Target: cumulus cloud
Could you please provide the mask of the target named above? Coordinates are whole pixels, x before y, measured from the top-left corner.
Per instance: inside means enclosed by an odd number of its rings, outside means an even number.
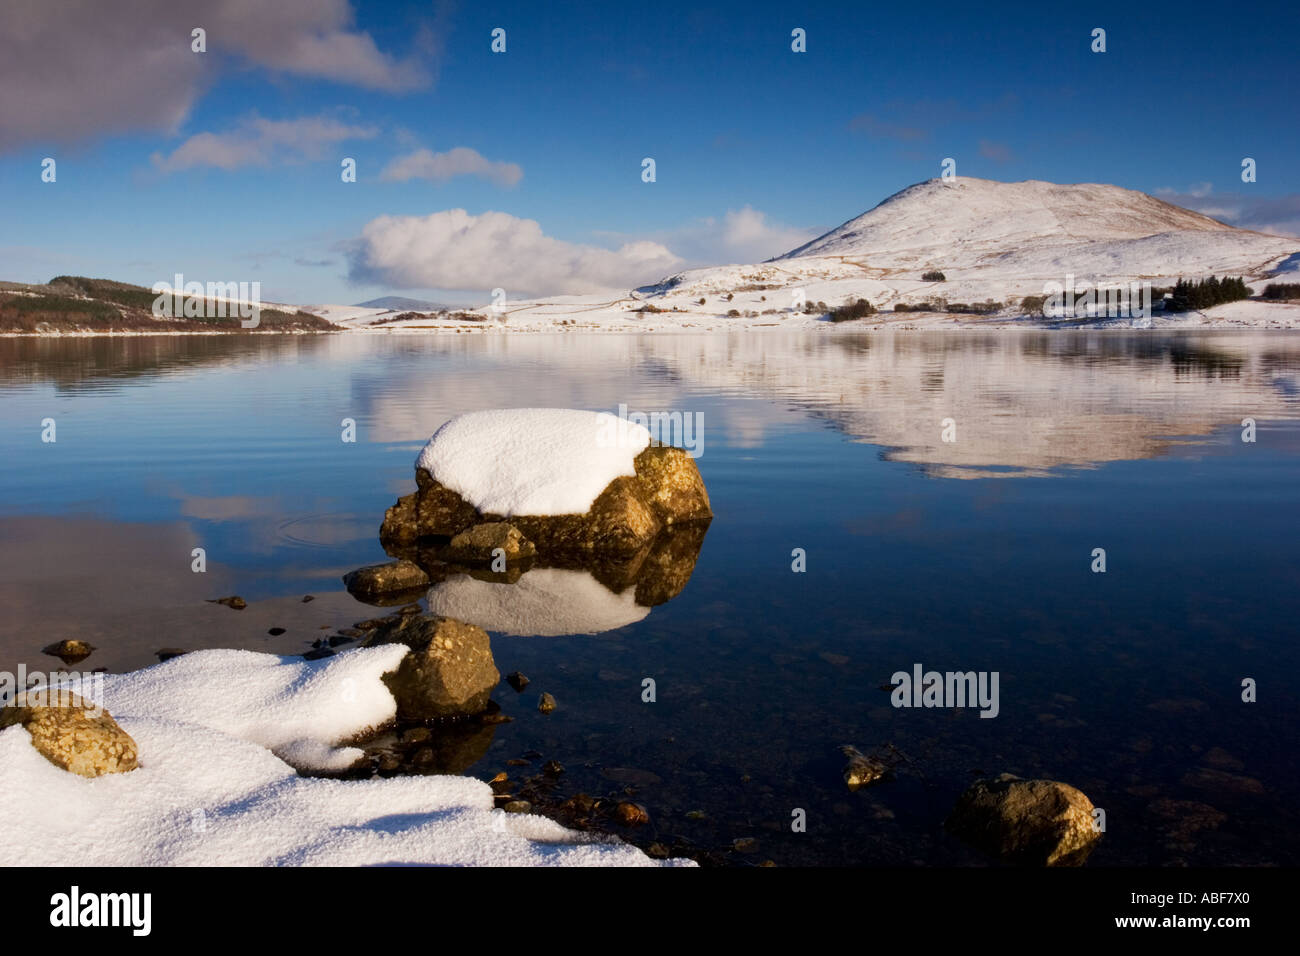
[[[1185,192],[1169,187],[1156,189],[1155,194],[1165,201],[1190,209],[1237,227],[1272,234],[1300,237],[1300,193],[1261,197],[1239,192],[1215,193],[1210,182],[1192,184]]]
[[[220,133],[203,132],[189,137],[168,155],[153,153],[152,160],[156,168],[168,173],[198,167],[214,167],[228,171],[247,166],[268,166],[274,163],[292,163],[323,158],[334,145],[347,140],[374,138],[379,130],[375,127],[351,125],[327,117],[307,117],[289,120],[271,120],[253,115],[231,131]]]
[[[633,241],[613,250],[559,240],[545,235],[537,222],[494,211],[475,216],[460,208],[421,216],[383,216],[369,222],[349,250],[349,278],[356,282],[408,289],[506,289],[508,296],[571,294],[627,289],[665,276],[680,265],[681,260],[658,242]]]
[[[356,29],[349,0],[134,0],[128,3],[106,3],[101,0],[8,0],[0,5],[0,62],[4,63],[4,81],[0,86],[0,150],[9,150],[31,141],[71,142],[135,130],[175,131],[224,64],[234,63],[259,67],[278,74],[328,80],[383,91],[409,90],[430,84],[431,74],[425,63],[433,47],[432,33],[420,33],[415,43],[424,59],[400,59],[380,50],[370,35]],[[191,51],[191,30],[197,26],[207,30],[207,53]]]
[[[465,147],[457,147],[445,152],[435,153],[427,149],[422,149],[394,159],[381,172],[380,179],[384,181],[405,182],[414,179],[423,179],[442,183],[458,176],[477,176],[503,187],[514,187],[524,175],[521,167],[515,163],[489,160],[473,149]]]
[[[653,233],[645,237],[664,244],[682,256],[688,267],[738,263],[755,263],[779,256],[818,237],[825,232],[824,228],[795,227],[773,221],[766,213],[747,205],[740,209],[727,211],[721,218],[705,217],[676,228]],[[604,233],[607,237],[626,241],[629,237],[619,233]]]

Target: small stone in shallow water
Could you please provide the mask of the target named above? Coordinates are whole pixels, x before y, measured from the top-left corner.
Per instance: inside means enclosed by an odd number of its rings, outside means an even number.
[[[519,671],[515,671],[505,677],[507,682],[516,692],[522,692],[530,682],[528,678]]]
[[[507,766],[530,766],[530,761],[520,758],[511,758],[506,761]]]
[[[302,599],[301,603],[308,603],[314,600],[314,595],[305,595]]]
[[[311,650],[303,654],[303,659],[313,661],[329,657],[334,655],[334,650],[326,646]]]
[[[384,753],[379,756],[378,769],[382,772],[392,772],[398,770],[401,765],[400,759],[397,755],[390,753]]]
[[[594,810],[596,802],[593,798],[584,793],[578,793],[566,801],[561,805],[561,809],[580,815],[585,815],[589,814]]]
[[[624,801],[616,805],[614,815],[619,824],[626,826],[640,826],[649,822],[649,813],[642,805]]]
[[[236,610],[241,610],[247,607],[247,602],[241,597],[237,595],[233,595],[217,599],[208,599],[206,603],[214,603],[224,605]]]
[[[73,639],[66,639],[49,645],[42,649],[42,653],[60,658],[66,664],[73,664],[85,659],[95,650],[94,646],[84,641]]]
[[[658,842],[649,844],[644,851],[651,857],[655,859],[667,859],[670,853],[669,848]]]
[[[757,839],[752,837],[742,837],[733,840],[732,848],[737,852],[744,853],[756,853],[759,847]]]
[[[410,744],[423,742],[431,739],[432,733],[428,727],[420,726],[409,728],[401,733],[400,737],[401,743]]]
[[[530,813],[533,809],[531,803],[525,800],[513,800],[506,803],[503,808],[506,813]]]
[[[550,760],[545,763],[542,768],[543,772],[550,775],[558,775],[564,773],[564,767],[558,760]]]
[[[173,658],[181,656],[188,652],[183,649],[169,647],[157,650],[156,655],[161,663]]]
[[[1003,773],[998,777],[976,781],[963,793],[945,823],[945,828],[977,849],[1010,863],[1034,866],[1078,866],[1084,862],[1103,833],[1094,826],[1093,803],[1078,789],[1060,782],[1048,780],[1027,780]]]
[[[286,633],[286,629],[282,627],[275,626],[268,629],[268,634],[272,636],[278,636]]]
[[[556,699],[549,693],[543,692],[540,697],[538,704],[538,710],[544,714],[548,714],[552,712],[556,709],[557,705]]]
[[[888,766],[880,760],[869,757],[850,745],[846,745],[840,750],[848,759],[843,771],[843,777],[850,790],[855,790],[876,782],[884,777],[888,771]]]

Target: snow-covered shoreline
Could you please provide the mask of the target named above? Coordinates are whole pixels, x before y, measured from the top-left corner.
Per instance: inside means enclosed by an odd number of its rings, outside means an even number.
[[[0,865],[78,866],[445,865],[552,865],[619,866],[692,865],[688,860],[655,861],[634,846],[609,837],[570,830],[545,817],[494,810],[492,789],[481,780],[458,776],[401,776],[355,780],[302,776],[290,764],[326,770],[347,766],[359,753],[347,741],[392,719],[396,703],[380,679],[407,651],[400,645],[356,649],[317,661],[232,650],[197,651],[139,671],[105,677],[103,704],[139,747],[139,767],[88,779],[57,767],[33,747],[28,732],[17,724],[0,732]]]

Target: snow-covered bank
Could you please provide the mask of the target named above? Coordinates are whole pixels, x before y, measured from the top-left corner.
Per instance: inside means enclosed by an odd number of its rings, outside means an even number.
[[[87,779],[57,768],[32,747],[28,732],[18,725],[0,732],[0,865],[98,866],[103,865],[659,865],[632,845],[569,830],[543,817],[494,811],[491,788],[476,779],[452,776],[421,776],[344,780],[302,777],[275,753],[315,766],[343,766],[359,753],[339,744],[394,715],[395,704],[379,676],[394,667],[406,648],[397,645],[355,650],[314,662],[241,651],[198,651],[139,672],[106,677],[104,704],[139,746],[139,766],[131,772]]]

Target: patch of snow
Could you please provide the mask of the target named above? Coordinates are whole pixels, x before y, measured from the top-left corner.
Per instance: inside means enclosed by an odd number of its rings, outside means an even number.
[[[587,512],[601,491],[617,477],[635,475],[634,458],[650,444],[651,436],[643,426],[605,412],[531,408],[474,412],[455,417],[440,427],[419,455],[417,465],[444,486],[455,491],[482,513],[506,516],[581,514]]]
[[[637,848],[614,839],[577,833],[543,817],[494,811],[491,788],[477,779],[455,776],[420,776],[349,780],[301,777],[262,742],[297,738],[288,748],[338,756],[330,742],[362,731],[395,705],[379,679],[402,652],[383,647],[354,650],[315,662],[235,651],[198,651],[134,674],[110,675],[105,680],[106,705],[139,747],[139,766],[131,772],[87,779],[57,768],[36,751],[26,730],[17,725],[0,732],[0,865],[90,866],[397,865],[657,865]]]
[[[601,633],[635,623],[645,618],[651,609],[636,603],[634,586],[616,595],[587,572],[542,567],[525,572],[514,584],[484,581],[465,574],[452,576],[430,588],[426,601],[431,612],[475,624],[489,631],[513,635],[553,636]]]

